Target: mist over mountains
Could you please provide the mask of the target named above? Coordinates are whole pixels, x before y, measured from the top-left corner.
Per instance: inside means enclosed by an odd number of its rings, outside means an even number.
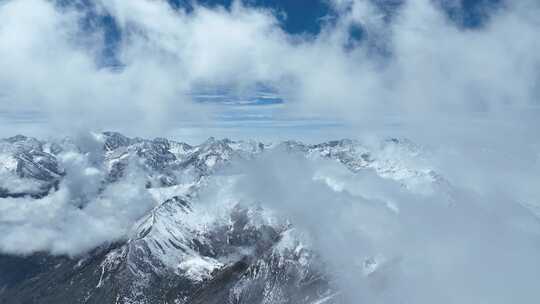
[[[491,186],[470,185],[468,180],[451,180],[437,163],[440,151],[429,150],[408,140],[392,138],[376,142],[341,140],[312,144],[290,141],[272,144],[256,142],[209,139],[196,146],[161,138],[151,140],[125,137],[119,133],[107,132],[51,141],[43,141],[21,135],[1,140],[1,156],[0,241],[0,299],[8,303],[355,303],[359,300],[385,304],[402,300],[426,304],[437,299],[445,303],[468,302],[480,297],[494,303],[504,303],[519,298],[522,303],[532,303],[537,298],[538,262],[540,224],[537,201],[519,201],[525,193],[491,192]]]
[[[0,303],[249,304],[537,303],[540,298],[540,139],[540,3],[535,0],[315,0],[311,1],[241,0],[0,0]]]

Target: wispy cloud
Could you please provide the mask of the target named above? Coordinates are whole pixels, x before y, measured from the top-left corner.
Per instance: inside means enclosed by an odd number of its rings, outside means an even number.
[[[439,122],[442,117],[465,125],[477,117],[501,120],[520,120],[520,111],[538,105],[539,88],[538,71],[539,61],[537,32],[540,27],[535,16],[539,9],[534,0],[510,3],[490,12],[490,17],[477,27],[464,28],[449,19],[449,15],[433,2],[425,0],[411,0],[391,6],[374,5],[371,1],[334,1],[337,21],[327,24],[318,35],[307,37],[291,35],[283,31],[273,11],[244,6],[238,1],[228,9],[195,6],[192,13],[174,9],[164,1],[95,1],[96,12],[112,19],[119,32],[114,53],[120,64],[114,69],[98,64],[111,35],[99,30],[81,31],[82,13],[73,7],[61,8],[42,0],[5,1],[0,8],[2,24],[0,28],[0,66],[4,72],[0,78],[3,111],[41,111],[56,132],[76,124],[81,128],[117,128],[132,132],[136,121],[148,132],[158,133],[170,128],[172,122],[213,121],[222,108],[195,102],[191,94],[201,83],[243,91],[260,83],[275,87],[286,104],[286,111],[297,116],[323,115],[374,129],[388,123],[389,117],[399,117],[398,122],[435,126],[443,130],[448,126]],[[361,38],[351,45],[351,27],[361,28]]]

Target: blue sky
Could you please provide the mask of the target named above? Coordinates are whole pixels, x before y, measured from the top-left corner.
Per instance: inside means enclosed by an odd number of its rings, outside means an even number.
[[[243,4],[252,7],[272,10],[279,19],[281,28],[286,32],[293,35],[314,36],[318,35],[325,26],[332,26],[339,17],[334,7],[329,0],[242,0]],[[113,16],[105,12],[96,13],[95,4],[92,0],[55,0],[60,7],[76,7],[87,16],[81,20],[82,33],[96,31],[104,31],[107,42],[106,46],[103,50],[102,63],[106,65],[113,65],[120,64],[115,56],[122,37],[122,32]],[[452,1],[440,0],[433,0],[436,5],[443,9],[450,22],[466,29],[473,29],[482,27],[489,19],[491,15],[495,13],[504,6],[503,0],[456,0]],[[192,12],[195,4],[214,8],[219,7],[230,9],[234,0],[167,0],[174,9]],[[379,8],[389,22],[403,4],[404,0],[371,0],[370,2]],[[361,24],[354,24],[350,29],[350,39],[356,42],[366,41],[366,33],[363,29]]]

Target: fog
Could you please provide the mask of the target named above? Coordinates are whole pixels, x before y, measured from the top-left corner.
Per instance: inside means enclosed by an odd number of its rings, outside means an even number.
[[[512,301],[531,304],[540,296],[537,287],[540,276],[540,212],[539,193],[535,186],[538,182],[539,156],[535,149],[501,149],[432,148],[417,146],[418,151],[408,155],[397,147],[378,151],[378,143],[367,138],[363,143],[372,150],[374,158],[397,160],[384,175],[370,167],[354,173],[335,160],[306,157],[299,153],[287,152],[278,147],[251,160],[237,161],[214,177],[210,178],[194,202],[208,217],[194,218],[193,222],[211,224],[214,219],[225,219],[231,203],[258,204],[279,221],[288,221],[307,241],[306,245],[321,257],[320,271],[328,274],[345,302],[395,303],[399,302],[422,303],[472,303],[476,302],[505,303]],[[124,240],[130,236],[136,222],[159,204],[145,188],[146,173],[139,169],[137,159],[131,160],[124,177],[116,183],[104,184],[105,171],[99,136],[90,135],[75,141],[85,150],[67,149],[57,157],[67,172],[58,189],[42,199],[22,198],[0,198],[0,252],[25,255],[40,252],[77,257],[101,244]],[[399,171],[401,167],[416,172],[417,177],[402,179]]]
[[[232,8],[195,6],[193,13],[174,9],[164,1],[93,0],[97,13],[112,17],[122,33],[115,55],[118,65],[103,65],[103,49],[108,47],[103,30],[88,31],[80,26],[84,13],[76,7],[62,7],[45,0],[0,1],[0,121],[0,136],[26,132],[57,137],[107,129],[121,130],[136,136],[162,136],[166,134],[207,137],[217,130],[225,136],[247,137],[256,135],[277,140],[308,137],[298,126],[278,128],[273,119],[322,117],[339,123],[339,129],[311,126],[310,141],[328,134],[377,142],[387,136],[408,137],[425,148],[424,163],[441,178],[417,188],[405,187],[401,181],[380,177],[372,169],[354,173],[331,161],[310,160],[276,151],[234,166],[230,172],[239,177],[229,195],[243,202],[257,202],[281,215],[313,239],[314,249],[319,252],[347,303],[535,303],[539,299],[540,265],[540,142],[538,138],[540,107],[540,3],[534,0],[506,1],[498,7],[484,6],[486,21],[476,28],[465,28],[443,12],[442,5],[459,5],[459,1],[408,0],[395,7],[390,16],[369,0],[329,0],[337,13],[334,22],[323,23],[321,32],[313,36],[288,34],[280,27],[276,12],[235,2]],[[41,199],[0,198],[0,252],[24,254],[41,251],[75,256],[100,244],[125,238],[134,223],[157,204],[144,188],[144,175],[134,165],[124,179],[103,189],[104,171],[99,142],[83,138],[80,144],[86,153],[67,151],[58,156],[67,173],[58,190]],[[240,122],[236,128],[219,128],[223,105],[196,103],[189,95],[202,87],[227,87],[236,92],[251,92],[261,83],[276,89],[285,101],[264,132]],[[362,39],[352,39],[349,31],[354,25],[362,28]],[[27,120],[19,120],[22,113],[32,113]]]
[[[382,178],[370,169],[353,174],[339,164],[323,160],[311,161],[285,153],[275,152],[236,168],[235,172],[242,175],[232,192],[245,201],[256,201],[291,221],[296,228],[309,235],[314,250],[321,255],[347,303],[434,303],[507,303],[515,301],[522,303],[534,303],[540,294],[536,286],[539,280],[540,263],[537,258],[540,248],[540,223],[530,210],[519,204],[519,197],[524,195],[509,182],[508,191],[467,175],[476,173],[461,161],[449,163],[450,159],[444,159],[446,165],[458,167],[460,178],[448,183],[431,183],[432,191],[418,191],[405,187],[395,180]],[[538,205],[538,194],[526,198]],[[521,189],[531,190],[531,183]],[[500,174],[494,168],[489,174]],[[510,179],[518,176],[505,174]],[[447,171],[438,171],[443,177]]]
[[[138,167],[136,160],[131,162],[122,179],[115,183],[105,184],[105,169],[102,162],[94,162],[92,153],[87,150],[83,152],[74,149],[62,152],[58,157],[60,165],[65,168],[66,174],[60,183],[58,191],[51,190],[48,196],[40,199],[28,197],[0,199],[0,251],[4,253],[26,255],[38,252],[46,252],[56,255],[78,256],[100,245],[125,239],[135,221],[147,214],[157,204],[145,187],[146,177]],[[89,136],[83,142],[97,141]]]

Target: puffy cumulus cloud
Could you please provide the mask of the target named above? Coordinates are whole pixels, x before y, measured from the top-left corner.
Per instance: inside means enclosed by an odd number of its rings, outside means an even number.
[[[2,108],[11,111],[26,109],[37,110],[46,115],[52,127],[76,129],[81,128],[98,128],[102,126],[121,127],[141,123],[147,128],[152,128],[154,124],[161,127],[171,121],[175,115],[189,116],[193,113],[190,104],[181,93],[184,86],[180,72],[167,62],[168,57],[160,50],[147,48],[147,56],[140,55],[138,65],[129,65],[119,70],[97,66],[96,61],[105,43],[101,34],[82,31],[79,25],[82,17],[80,12],[70,8],[62,9],[55,7],[51,1],[31,0],[27,1],[6,1],[0,7],[2,23],[0,27],[1,55],[0,65],[3,71],[0,82],[2,94]]]
[[[444,131],[457,124],[474,128],[477,120],[487,120],[500,127],[514,120],[536,126],[534,118],[522,119],[523,113],[538,112],[539,78],[538,31],[540,27],[537,17],[540,7],[536,1],[511,2],[490,13],[491,17],[481,26],[469,29],[452,22],[437,2],[426,0],[410,0],[386,9],[380,3],[363,0],[332,0],[337,14],[335,22],[328,22],[317,36],[291,35],[283,32],[273,11],[236,2],[229,8],[195,6],[192,12],[172,8],[166,1],[93,1],[97,13],[110,15],[120,33],[115,55],[121,64],[118,68],[104,67],[96,63],[107,43],[101,31],[85,31],[80,24],[84,14],[76,8],[54,6],[52,2],[41,0],[5,1],[0,7],[0,67],[4,72],[0,79],[2,109],[36,108],[48,114],[50,121],[61,127],[77,125],[93,128],[114,127],[138,133],[152,133],[169,128],[174,123],[192,120],[211,121],[216,108],[193,103],[186,93],[203,86],[224,86],[245,90],[261,82],[276,87],[287,99],[285,115],[308,116],[313,114],[337,117],[351,123],[375,129],[391,122],[433,125]]]
[[[538,27],[537,19],[526,9],[518,5],[500,13],[483,28],[469,31],[450,26],[442,14],[426,1],[414,1],[409,3],[395,24],[395,47],[397,66],[394,74],[406,76],[400,79],[398,86],[404,100],[416,101],[421,105],[432,107],[442,102],[441,111],[452,111],[454,106],[472,112],[493,112],[497,114],[538,105],[538,88],[534,88],[538,80],[537,68],[540,58],[529,50],[538,47],[538,40],[534,38]],[[532,11],[539,8],[531,6]]]
[[[404,2],[390,15],[368,1],[347,1],[348,12],[343,15],[339,28],[345,29],[358,23],[363,29],[363,38],[357,47],[347,54],[338,56],[342,67],[332,73],[325,74],[329,79],[316,89],[308,90],[312,95],[304,99],[309,103],[331,107],[341,112],[350,111],[347,116],[352,121],[360,122],[365,118],[372,124],[380,124],[380,121],[411,122],[443,131],[451,131],[455,125],[466,124],[471,129],[478,120],[489,120],[499,127],[510,121],[516,123],[525,112],[538,112],[538,72],[539,56],[530,50],[538,47],[539,40],[535,38],[539,23],[533,12],[538,12],[538,5],[530,1],[519,4],[510,3],[503,9],[493,11],[491,18],[480,27],[472,29],[464,28],[453,22],[441,8],[432,1],[414,0]],[[315,87],[317,80],[305,80]],[[536,125],[533,119],[527,119],[528,125]],[[316,90],[325,90],[329,95],[321,94]],[[340,75],[345,81],[338,77],[331,79],[335,75]],[[324,96],[323,101],[316,96]],[[330,64],[335,68],[340,65]]]
[[[0,199],[0,251],[4,253],[17,254],[28,254],[36,252],[47,252],[53,254],[76,256],[107,242],[119,241],[126,236],[134,222],[139,219],[155,206],[155,201],[145,188],[145,181],[142,174],[133,166],[126,169],[126,176],[118,182],[106,185],[103,183],[104,177],[103,168],[92,162],[88,153],[84,154],[73,151],[65,151],[57,157],[67,173],[59,185],[59,189],[40,199],[33,199],[26,197]]]
[[[117,55],[121,64],[117,67],[104,67],[97,64],[105,44],[103,33],[83,31],[80,24],[84,14],[76,9],[68,7],[58,8],[51,1],[36,0],[4,2],[0,8],[2,23],[0,27],[0,67],[4,71],[0,83],[3,110],[13,112],[30,109],[45,113],[54,128],[102,128],[106,126],[140,132],[163,130],[175,121],[205,120],[209,110],[192,103],[187,93],[200,84],[213,86],[228,85],[241,87],[253,85],[256,81],[277,78],[272,66],[273,58],[285,55],[274,17],[264,11],[252,11],[236,5],[232,10],[198,8],[191,14],[173,10],[165,1],[140,1],[129,3],[121,1],[94,2],[97,10],[111,14],[122,33]]]
[[[237,180],[233,192],[239,199],[258,202],[288,219],[298,229],[308,234],[314,248],[327,263],[325,269],[332,274],[346,303],[368,302],[373,303],[470,303],[481,301],[492,303],[507,303],[515,300],[525,303],[533,303],[540,295],[535,283],[539,280],[540,225],[537,219],[516,200],[516,196],[501,195],[495,188],[477,183],[471,185],[469,180],[433,184],[434,191],[426,192],[404,187],[392,179],[384,178],[368,170],[353,174],[334,162],[312,161],[278,152],[266,155],[236,168]],[[448,171],[437,172],[443,177]]]

